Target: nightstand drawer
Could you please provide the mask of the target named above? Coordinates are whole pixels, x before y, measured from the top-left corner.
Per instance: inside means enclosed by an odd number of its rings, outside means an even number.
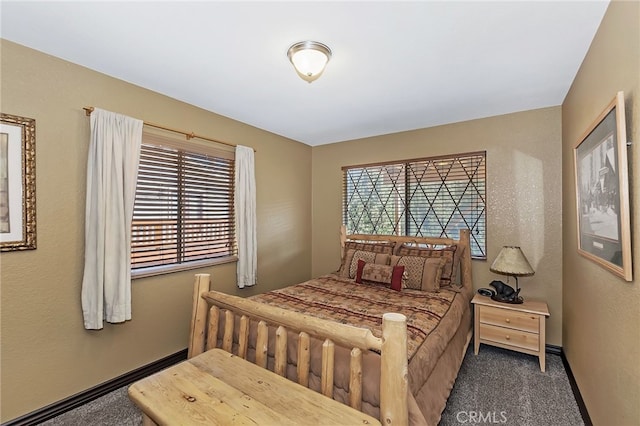
[[[539,351],[539,335],[534,333],[530,333],[522,331],[501,327],[481,323],[479,326],[480,335],[480,339],[517,347],[534,351]]]
[[[539,333],[539,315],[535,315],[529,313],[486,306],[481,306],[480,311],[480,323],[489,324],[501,327],[507,327],[532,333]]]

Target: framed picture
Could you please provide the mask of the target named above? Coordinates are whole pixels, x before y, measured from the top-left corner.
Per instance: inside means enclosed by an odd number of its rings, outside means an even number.
[[[578,252],[589,259],[628,281],[632,281],[632,265],[627,150],[624,98],[623,92],[618,92],[616,96],[589,128],[574,150],[574,156],[578,234]]]
[[[0,252],[36,249],[35,164],[35,119],[0,113]]]

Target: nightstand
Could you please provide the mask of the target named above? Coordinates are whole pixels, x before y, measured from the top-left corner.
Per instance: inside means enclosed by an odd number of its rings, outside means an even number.
[[[545,372],[545,319],[549,316],[548,305],[542,301],[527,299],[521,304],[511,304],[494,301],[489,297],[476,294],[471,302],[474,306],[474,352],[477,356],[481,343],[538,356],[541,370]]]

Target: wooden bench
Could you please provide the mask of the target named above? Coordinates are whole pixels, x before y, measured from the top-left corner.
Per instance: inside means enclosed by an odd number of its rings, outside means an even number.
[[[380,425],[378,420],[229,353],[220,349],[213,349],[137,382],[129,388],[129,396],[143,412],[143,425],[294,425],[317,424],[362,425]]]

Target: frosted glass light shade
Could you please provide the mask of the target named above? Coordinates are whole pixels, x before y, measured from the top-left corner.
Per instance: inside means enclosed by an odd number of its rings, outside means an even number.
[[[287,54],[296,71],[301,78],[310,83],[320,77],[324,70],[331,56],[331,50],[325,45],[318,42],[306,41],[296,43],[289,48]]]

